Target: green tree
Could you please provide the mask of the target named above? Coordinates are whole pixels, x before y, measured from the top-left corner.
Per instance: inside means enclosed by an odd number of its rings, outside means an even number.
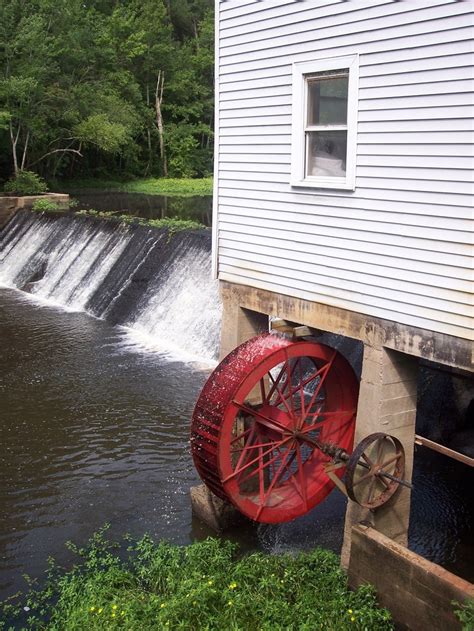
[[[4,0],[0,5],[0,147],[8,147],[9,158],[3,163],[4,177],[22,170],[34,168],[47,178],[82,173],[101,175],[116,172],[144,175],[203,175],[210,171],[212,159],[213,77],[213,33],[212,0],[125,0],[118,2],[103,0]]]

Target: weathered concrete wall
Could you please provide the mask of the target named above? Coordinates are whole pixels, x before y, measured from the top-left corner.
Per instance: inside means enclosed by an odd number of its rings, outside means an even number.
[[[61,207],[67,207],[69,203],[69,195],[61,193],[46,193],[46,194],[30,196],[0,196],[0,229],[4,227],[15,213],[20,209],[30,209],[37,200],[42,199],[46,199],[57,204]]]
[[[377,432],[384,432],[400,439],[405,451],[405,472],[402,478],[411,482],[413,464],[417,395],[417,359],[385,348],[375,348],[364,344],[364,350],[355,435],[355,444],[370,434]],[[400,486],[395,495],[383,506],[372,512],[350,500],[347,507],[344,540],[341,556],[341,564],[346,568],[349,563],[352,525],[364,520],[400,544],[407,545],[410,509],[410,489]]]
[[[461,602],[474,598],[474,585],[454,575],[435,564],[428,561],[373,529],[362,525],[357,525],[352,528],[352,545],[349,569],[349,582],[353,589],[364,583],[372,583],[377,591],[379,603],[390,610],[399,628],[414,631],[454,631],[462,628],[453,612],[452,601]]]
[[[221,281],[221,294],[224,305],[224,313],[227,308],[234,309],[235,305],[264,314],[277,316],[284,319],[321,330],[360,340],[370,346],[387,348],[442,364],[471,371],[473,370],[474,350],[473,341],[373,317],[324,304],[287,296],[273,292]]]

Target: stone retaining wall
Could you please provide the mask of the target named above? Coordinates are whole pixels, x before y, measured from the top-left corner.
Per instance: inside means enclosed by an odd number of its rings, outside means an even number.
[[[453,601],[462,603],[474,597],[474,585],[423,558],[370,527],[359,524],[352,528],[351,549],[349,568],[349,583],[353,589],[367,582],[375,586],[379,603],[390,610],[398,628],[414,631],[455,631],[461,629],[461,624],[453,612]]]
[[[57,204],[61,207],[67,207],[69,203],[69,195],[61,193],[45,193],[45,194],[29,196],[0,196],[0,229],[4,227],[18,209],[29,209],[33,207],[34,202],[40,199],[46,199]]]

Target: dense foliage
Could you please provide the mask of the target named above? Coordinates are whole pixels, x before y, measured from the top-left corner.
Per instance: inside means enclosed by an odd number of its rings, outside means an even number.
[[[46,177],[107,176],[118,172],[122,176],[201,176],[210,174],[212,157],[213,81],[213,0],[21,0],[2,0],[0,6],[0,180],[20,170],[34,170]]]
[[[46,192],[48,189],[46,182],[34,172],[24,170],[18,172],[8,180],[4,186],[4,191],[10,193],[22,196],[23,195],[37,195]]]
[[[257,629],[265,631],[286,630],[388,631],[393,628],[389,613],[377,607],[372,587],[364,586],[353,592],[348,589],[346,577],[340,569],[338,556],[321,549],[298,555],[269,555],[261,553],[238,557],[235,544],[212,539],[183,548],[165,543],[155,544],[147,537],[130,546],[126,559],[98,533],[86,549],[77,551],[83,558],[82,564],[69,571],[51,567],[48,585],[41,591],[31,591],[19,607],[5,607],[3,617],[18,625],[23,617],[23,628],[56,631],[127,629],[139,631],[170,629],[221,631]]]

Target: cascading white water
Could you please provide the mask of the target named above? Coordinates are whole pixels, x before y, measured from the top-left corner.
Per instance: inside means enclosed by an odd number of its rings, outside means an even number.
[[[5,285],[20,287],[29,280],[27,272],[44,267],[42,277],[30,283],[29,292],[41,298],[49,300],[70,310],[82,311],[86,309],[87,302],[99,287],[125,248],[131,236],[127,228],[122,227],[118,230],[108,234],[97,230],[97,226],[85,223],[79,224],[62,222],[59,235],[57,221],[41,222],[32,217],[25,227],[9,244],[0,256],[0,282]]]
[[[178,254],[166,271],[166,280],[158,278],[139,303],[133,317],[127,324],[133,329],[152,339],[166,341],[167,346],[186,351],[204,358],[216,358],[217,344],[217,334],[219,330],[222,310],[218,292],[217,282],[211,280],[211,260],[208,252],[195,247],[191,247]]]
[[[221,309],[216,282],[211,279],[209,239],[194,235],[176,235],[171,241],[161,232],[137,226],[128,226],[118,223],[92,221],[87,218],[69,217],[55,218],[20,212],[0,235],[0,284],[25,290],[34,295],[70,310],[83,311],[127,327],[130,333],[136,332],[145,345],[181,353],[207,361],[216,360]]]

